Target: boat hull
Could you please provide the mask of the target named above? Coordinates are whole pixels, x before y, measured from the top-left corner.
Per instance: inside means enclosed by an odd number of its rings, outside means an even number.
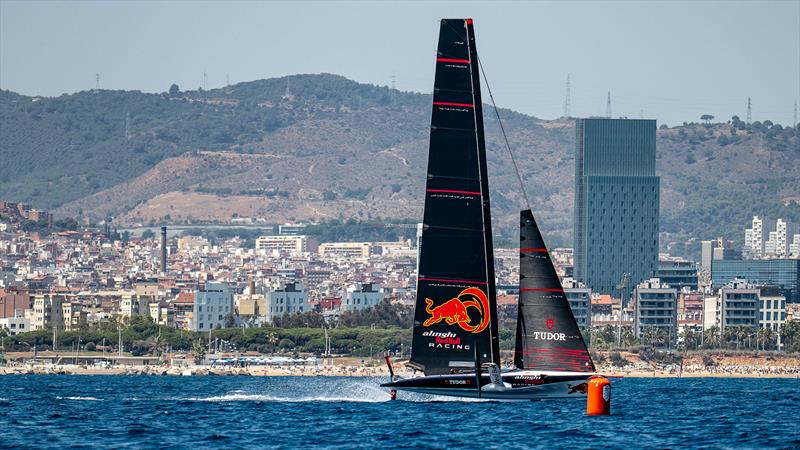
[[[481,374],[479,389],[475,374],[456,374],[425,376],[398,380],[380,385],[391,389],[432,395],[499,400],[537,400],[571,398],[585,398],[586,392],[586,380],[598,374],[579,372],[547,372],[527,370],[508,371],[501,374],[503,385],[492,385],[488,374]]]

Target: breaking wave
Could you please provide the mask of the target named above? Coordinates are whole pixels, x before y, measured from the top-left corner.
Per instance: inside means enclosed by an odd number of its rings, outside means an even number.
[[[69,396],[65,397],[57,396],[56,399],[61,400],[82,401],[100,401],[103,399],[99,399],[95,397],[87,397],[73,396]]]

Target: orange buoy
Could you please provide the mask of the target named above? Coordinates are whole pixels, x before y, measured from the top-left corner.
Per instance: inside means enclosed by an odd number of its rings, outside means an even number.
[[[607,378],[600,376],[594,376],[588,379],[587,384],[588,388],[587,393],[587,415],[593,416],[600,415],[610,415],[611,393],[611,383]]]

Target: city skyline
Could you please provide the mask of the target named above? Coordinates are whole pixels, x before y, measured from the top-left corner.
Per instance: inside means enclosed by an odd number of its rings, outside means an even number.
[[[504,3],[497,6],[479,3],[455,6],[447,3],[406,4],[320,3],[206,3],[190,9],[182,2],[151,4],[120,2],[114,4],[5,1],[0,6],[0,87],[25,94],[50,96],[96,88],[165,92],[173,82],[186,89],[222,87],[227,84],[299,73],[332,72],[362,82],[396,87],[402,91],[430,92],[432,45],[438,17],[475,16],[481,47],[497,102],[502,106],[548,120],[564,115],[567,75],[570,79],[572,116],[605,116],[607,95],[610,91],[613,116],[657,118],[659,124],[676,125],[709,114],[724,122],[734,115],[745,118],[748,98],[752,99],[752,120],[769,120],[786,125],[793,121],[793,107],[800,93],[800,2],[738,2],[722,7],[716,2],[631,4],[614,2],[594,3]],[[398,32],[386,35],[385,23],[397,23]],[[364,40],[364,35],[384,36],[380,39]],[[681,34],[673,33],[675,24],[681,24]]]

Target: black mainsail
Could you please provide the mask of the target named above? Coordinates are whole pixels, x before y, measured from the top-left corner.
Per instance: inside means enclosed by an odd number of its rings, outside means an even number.
[[[595,368],[561,285],[542,237],[531,210],[523,210],[520,215],[520,288],[514,364],[517,368],[556,371],[585,372],[594,372]]]
[[[500,363],[496,311],[496,298],[490,209],[479,72],[472,19],[445,19],[441,21],[433,99],[428,168],[411,359],[409,365],[423,371],[426,375],[447,373],[475,367],[475,347],[479,350],[480,363]]]

